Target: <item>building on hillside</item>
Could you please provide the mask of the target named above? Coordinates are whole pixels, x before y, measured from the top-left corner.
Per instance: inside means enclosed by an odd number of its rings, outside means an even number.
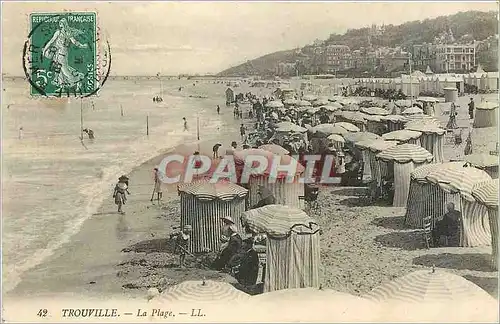
[[[278,76],[293,76],[297,75],[297,68],[296,63],[291,63],[279,62],[276,67],[275,70],[275,74]]]
[[[459,72],[463,73],[470,72],[476,64],[476,51],[474,43],[466,44],[460,44],[455,43],[451,44],[436,44],[436,60],[434,65],[435,71],[442,72]]]
[[[325,57],[325,63],[327,72],[332,72],[346,70],[352,68],[352,62],[351,51],[349,47],[345,45],[328,45],[325,49],[324,53]]]
[[[428,43],[424,43],[422,44],[414,44],[410,50],[412,54],[412,61],[413,65],[412,68],[416,70],[420,70],[424,71],[429,67],[434,70],[436,69],[435,65],[436,61],[436,45]]]

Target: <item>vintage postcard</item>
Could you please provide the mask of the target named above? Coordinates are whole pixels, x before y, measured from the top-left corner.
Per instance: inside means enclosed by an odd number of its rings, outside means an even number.
[[[380,322],[498,322],[498,147],[499,73],[498,2],[192,2],[182,1],[130,2],[2,2],[2,7],[2,134],[1,152],[2,164],[2,321],[48,323],[96,322]]]

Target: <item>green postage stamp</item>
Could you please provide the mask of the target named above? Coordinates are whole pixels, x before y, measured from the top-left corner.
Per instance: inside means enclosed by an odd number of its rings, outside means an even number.
[[[25,74],[30,84],[30,92],[32,96],[62,97],[71,95],[84,97],[95,94],[103,82],[99,68],[99,50],[97,16],[95,12],[67,12],[62,13],[30,13],[30,33],[24,49]]]

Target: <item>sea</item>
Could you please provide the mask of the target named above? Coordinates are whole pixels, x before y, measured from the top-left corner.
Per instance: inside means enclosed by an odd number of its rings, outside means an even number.
[[[78,232],[84,221],[96,213],[104,198],[109,198],[118,177],[144,162],[181,143],[196,142],[197,116],[200,121],[200,138],[215,137],[222,124],[215,111],[217,104],[223,106],[225,99],[224,92],[227,86],[209,81],[173,80],[160,82],[156,80],[109,80],[103,87],[97,97],[82,99],[75,98],[51,99],[30,97],[28,84],[22,79],[3,82],[2,111],[2,213],[3,229],[2,242],[3,288],[5,293],[15,287],[23,273],[42,262]],[[94,130],[95,138],[92,142],[85,134],[83,145],[80,139],[81,119],[84,127]],[[160,103],[153,103],[152,98],[161,93],[164,100]],[[183,131],[183,117],[187,118],[189,131]],[[147,136],[147,122],[150,131]]]

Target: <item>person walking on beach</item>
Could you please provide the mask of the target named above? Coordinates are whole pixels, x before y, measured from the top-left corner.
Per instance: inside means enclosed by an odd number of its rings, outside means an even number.
[[[153,203],[154,197],[154,193],[158,194],[157,195],[157,199],[159,205],[162,198],[162,194],[161,181],[160,177],[159,170],[158,168],[154,168],[154,187],[153,194],[150,201],[152,201]]]
[[[19,132],[18,137],[20,140],[23,139],[23,127],[21,127],[23,126],[19,127]]]
[[[126,194],[131,194],[128,190],[128,182],[129,178],[125,176],[121,176],[118,181],[118,182],[115,186],[113,196],[114,200],[115,198],[115,203],[118,207],[118,213],[123,214],[122,207],[126,202],[127,201]]]
[[[217,105],[217,114],[220,114],[220,107],[221,106]]]
[[[236,141],[232,141],[231,146],[235,151],[237,148],[237,142]]]
[[[235,107],[233,111],[234,118],[237,118],[239,114],[238,111],[239,110]]]
[[[473,98],[470,98],[470,102],[468,104],[468,108],[470,120],[471,119],[475,118],[474,117],[474,112],[475,104]]]
[[[183,117],[183,123],[184,121],[183,127],[184,125],[184,131],[188,131],[188,126],[187,121],[185,117]]]
[[[243,125],[245,124],[241,124],[240,128],[240,132],[242,140],[245,138],[246,130],[245,126]]]

